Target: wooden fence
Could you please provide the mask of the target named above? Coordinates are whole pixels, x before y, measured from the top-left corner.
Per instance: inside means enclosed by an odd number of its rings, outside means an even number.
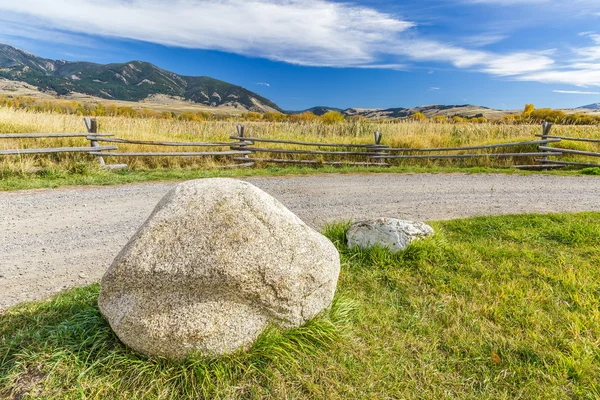
[[[228,162],[227,167],[246,167],[261,163],[317,165],[338,165],[387,167],[404,160],[458,160],[483,158],[492,159],[509,158],[513,159],[524,158],[534,159],[538,164],[526,165],[516,165],[515,168],[541,170],[570,166],[595,167],[600,165],[594,163],[554,159],[563,155],[600,157],[600,153],[549,146],[565,141],[580,141],[600,144],[600,139],[573,138],[549,135],[553,124],[544,123],[540,139],[528,141],[472,146],[432,148],[392,148],[382,143],[382,135],[375,131],[373,144],[339,143],[323,143],[273,139],[246,136],[244,126],[237,126],[237,135],[230,136],[231,142],[174,142],[129,140],[115,137],[110,133],[98,133],[98,125],[96,119],[84,118],[88,133],[40,134],[5,134],[0,137],[14,139],[84,137],[91,142],[89,147],[37,148],[1,150],[0,155],[43,154],[77,152],[86,153],[96,157],[103,167],[112,169],[125,168],[127,164],[107,164],[104,159],[108,157],[224,157]],[[228,150],[210,151],[185,151],[123,152],[118,151],[118,144],[148,145],[160,147],[197,147],[201,149],[215,147],[228,148]],[[530,147],[534,147],[530,150],[520,151],[516,148]],[[508,149],[504,152],[497,152],[498,149]]]
[[[567,166],[592,167],[600,167],[600,164],[580,161],[567,161],[563,160],[549,159],[553,152],[559,152],[560,156],[569,155],[574,155],[590,157],[600,157],[600,152],[594,152],[570,149],[559,147],[539,146],[539,150],[546,152],[543,158],[535,160],[538,162],[544,167],[548,169],[553,168],[563,168]],[[600,145],[600,139],[567,137],[563,136],[554,136],[550,135],[550,132],[552,125],[551,123],[544,123],[543,128],[543,133],[540,135],[536,135],[544,140],[553,139],[563,142],[578,142],[595,143]]]

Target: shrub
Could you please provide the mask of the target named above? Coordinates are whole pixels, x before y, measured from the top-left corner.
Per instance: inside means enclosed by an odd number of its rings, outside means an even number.
[[[328,124],[336,124],[344,122],[344,117],[340,112],[336,111],[329,111],[320,117],[321,122]]]

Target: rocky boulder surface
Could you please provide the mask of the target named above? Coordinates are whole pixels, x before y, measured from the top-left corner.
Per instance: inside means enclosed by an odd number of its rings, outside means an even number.
[[[337,284],[340,267],[339,254],[331,242],[306,224],[274,198],[251,184],[231,179],[205,179],[182,183],[169,192],[160,202],[151,215],[117,257],[102,279],[99,307],[112,328],[123,343],[144,354],[181,360],[192,354],[213,356],[230,353],[242,348],[248,348],[268,325],[273,324],[286,328],[300,326],[331,305]]]
[[[422,222],[407,221],[391,218],[379,218],[379,219],[357,222],[351,226],[346,235],[347,243],[349,247],[358,246],[364,249],[373,247],[377,245],[388,248],[394,251],[398,251],[404,249],[414,241],[424,237],[433,235],[434,231],[432,227]]]

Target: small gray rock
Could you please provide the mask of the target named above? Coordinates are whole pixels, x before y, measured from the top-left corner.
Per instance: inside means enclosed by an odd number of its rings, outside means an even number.
[[[331,305],[337,284],[340,267],[339,253],[329,240],[308,226],[274,198],[251,184],[231,179],[206,179],[186,182],[177,186],[162,199],[148,219],[117,257],[103,278],[98,305],[101,311],[121,341],[141,353],[180,360],[193,353],[212,356],[230,353],[241,348],[248,348],[268,325],[273,324],[286,328],[300,326]]]
[[[432,236],[434,232],[433,228],[422,222],[407,221],[391,218],[381,218],[377,219],[359,222],[351,226],[346,235],[348,247],[358,246],[364,249],[373,247],[377,245],[388,248],[394,251],[398,251],[404,249],[414,241],[427,236]]]

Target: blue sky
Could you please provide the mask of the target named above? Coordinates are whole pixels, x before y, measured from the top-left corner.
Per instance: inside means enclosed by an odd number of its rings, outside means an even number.
[[[522,108],[525,103],[534,103],[538,107],[575,107],[600,101],[600,0],[412,0],[402,1],[380,0],[173,0],[169,1],[149,0],[0,0],[0,41],[47,58],[90,61],[103,63],[143,60],[184,75],[206,75],[240,85],[268,97],[285,109],[298,110],[318,105],[372,108],[407,107],[429,104],[475,104],[504,109]]]

